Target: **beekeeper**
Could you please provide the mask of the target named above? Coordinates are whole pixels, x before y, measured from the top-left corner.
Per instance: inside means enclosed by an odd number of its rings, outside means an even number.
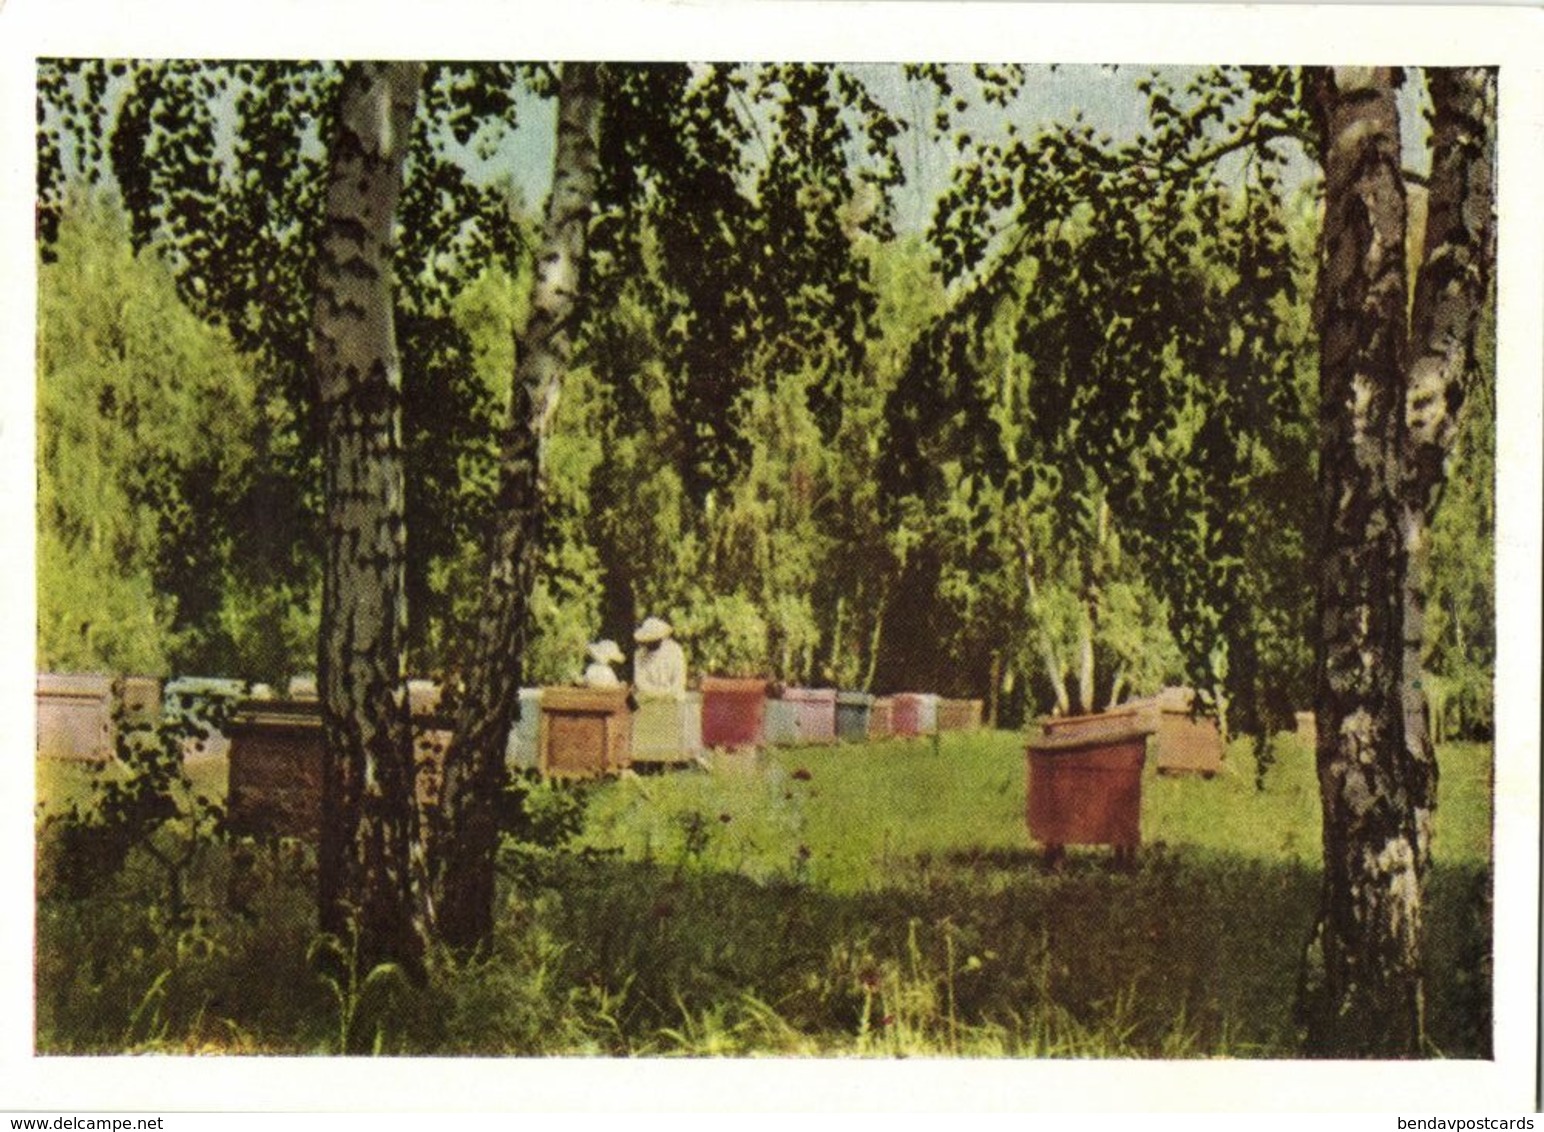
[[[633,666],[634,693],[641,699],[650,698],[684,700],[686,689],[686,661],[684,651],[674,638],[672,626],[661,618],[649,617],[635,631],[634,638],[639,646],[635,652]]]
[[[622,663],[626,658],[618,645],[610,639],[603,639],[589,644],[587,651],[590,661],[583,675],[583,685],[594,688],[612,688],[619,687],[621,682],[613,666]]]

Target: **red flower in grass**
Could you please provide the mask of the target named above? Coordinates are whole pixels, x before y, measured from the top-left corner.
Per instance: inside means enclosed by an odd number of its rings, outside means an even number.
[[[801,781],[808,781],[812,779],[812,774],[807,768],[801,767],[793,771],[791,777],[796,780]]]

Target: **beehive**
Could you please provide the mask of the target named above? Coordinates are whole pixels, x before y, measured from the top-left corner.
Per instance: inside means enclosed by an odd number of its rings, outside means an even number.
[[[42,757],[86,761],[105,761],[113,757],[112,678],[105,675],[39,673],[36,679],[36,754]]]
[[[542,689],[539,767],[544,774],[560,777],[592,777],[619,771],[630,765],[631,721],[628,703],[628,690],[625,686],[616,688],[551,687]]]
[[[631,756],[633,763],[679,764],[696,761],[701,755],[701,724],[702,700],[700,694],[689,692],[684,700],[642,698],[632,716]]]
[[[835,714],[837,735],[840,739],[862,741],[870,737],[871,716],[874,698],[871,694],[857,692],[839,692],[836,698]]]
[[[760,679],[730,678],[708,676],[702,679],[701,690],[703,699],[702,718],[702,742],[705,747],[718,749],[755,748],[763,742],[766,695],[766,681]]]
[[[939,696],[927,693],[898,693],[893,698],[894,703],[892,724],[895,735],[905,737],[931,735],[937,731],[937,712]]]
[[[1030,836],[1045,846],[1054,858],[1066,844],[1110,844],[1123,854],[1132,854],[1140,843],[1141,788],[1147,740],[1155,725],[1152,715],[1132,708],[1107,713],[1045,721],[1041,735],[1027,744],[1027,779],[1026,818]]]
[[[978,699],[940,699],[937,705],[936,722],[938,731],[967,731],[980,729],[982,720],[982,701]]]
[[[1194,694],[1190,689],[1173,687],[1145,700],[1134,701],[1129,705],[1152,714],[1155,730],[1153,754],[1157,771],[1164,774],[1191,773],[1210,778],[1221,769],[1225,749],[1220,729],[1214,719],[1193,713]]]

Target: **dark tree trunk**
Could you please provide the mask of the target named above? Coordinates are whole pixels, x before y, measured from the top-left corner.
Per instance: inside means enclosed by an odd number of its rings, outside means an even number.
[[[314,360],[325,439],[325,567],[318,672],[327,750],[319,863],[319,908],[322,927],[347,940],[357,931],[358,960],[366,967],[390,958],[416,969],[422,957],[423,923],[417,908],[411,862],[417,838],[411,734],[403,677],[405,635],[403,481],[400,408],[401,378],[393,321],[393,228],[422,67],[411,63],[356,63],[345,68],[331,148],[313,315]]]
[[[517,716],[530,598],[540,558],[546,441],[569,360],[597,180],[601,77],[596,64],[567,63],[563,66],[559,97],[554,179],[543,228],[529,322],[519,352],[503,448],[488,575],[478,619],[478,630],[453,739],[446,754],[441,809],[431,845],[437,931],[446,942],[458,948],[474,948],[492,934],[497,840],[495,805],[506,778],[504,758],[507,733]]]
[[[1487,113],[1483,78],[1433,74],[1439,121],[1433,135],[1432,217],[1417,288],[1414,347],[1406,323],[1406,216],[1395,93],[1399,73],[1383,68],[1340,68],[1314,76],[1326,180],[1319,284],[1322,553],[1319,585],[1319,644],[1316,669],[1317,759],[1322,802],[1325,876],[1320,916],[1305,964],[1300,1010],[1309,1052],[1329,1056],[1413,1056],[1424,1052],[1423,897],[1438,774],[1425,724],[1419,666],[1424,607],[1422,557],[1473,354],[1474,329],[1488,286],[1491,195]]]

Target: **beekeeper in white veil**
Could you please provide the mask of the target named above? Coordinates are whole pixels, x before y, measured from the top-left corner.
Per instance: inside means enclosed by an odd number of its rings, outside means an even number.
[[[621,663],[626,659],[619,646],[611,639],[603,639],[590,644],[587,650],[590,662],[583,675],[583,685],[594,688],[618,688],[621,682],[612,666]]]
[[[633,662],[633,682],[635,695],[641,699],[650,698],[684,700],[686,689],[686,659],[683,649],[673,637],[673,629],[669,623],[658,617],[649,617],[635,630],[634,638],[638,645]]]

